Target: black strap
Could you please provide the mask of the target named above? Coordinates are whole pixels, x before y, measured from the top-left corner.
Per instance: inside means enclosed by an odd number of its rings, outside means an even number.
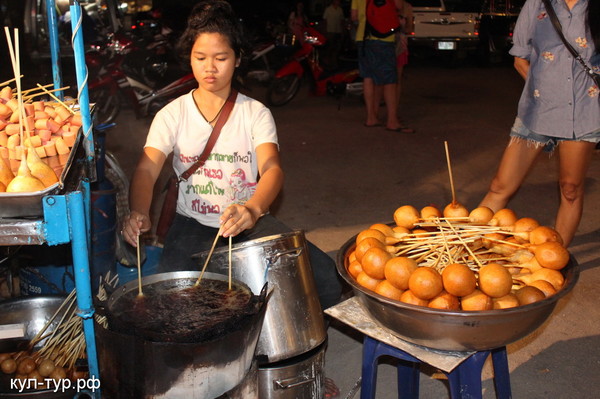
[[[565,37],[562,31],[562,27],[553,7],[552,6],[549,0],[542,0],[543,3],[546,9],[546,11],[556,31],[566,47],[573,56],[583,67],[586,72],[594,79],[595,74],[578,52],[572,46]]]
[[[221,130],[228,118],[235,104],[235,101],[238,93],[235,89],[231,89],[230,95],[229,95],[212,131],[210,136],[204,149],[198,160],[179,176],[178,181],[185,181],[200,167],[205,163],[217,140]]]

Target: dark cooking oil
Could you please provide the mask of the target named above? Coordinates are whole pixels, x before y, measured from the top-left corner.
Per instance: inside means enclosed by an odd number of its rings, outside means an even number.
[[[143,286],[143,296],[138,296],[137,289],[126,293],[115,303],[111,312],[121,326],[120,330],[134,331],[136,335],[155,341],[197,342],[215,336],[235,327],[236,322],[250,313],[254,308],[253,295],[249,289],[239,284],[233,284],[230,291],[228,281],[210,279],[203,279],[198,286],[190,285],[184,286],[179,282],[164,281]]]

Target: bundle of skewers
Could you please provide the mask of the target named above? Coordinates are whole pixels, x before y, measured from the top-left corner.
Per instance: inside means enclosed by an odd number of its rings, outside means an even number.
[[[33,338],[27,343],[27,347],[17,352],[0,354],[0,369],[6,374],[14,375],[14,378],[23,380],[32,379],[37,380],[38,389],[44,388],[48,378],[57,381],[68,378],[74,381],[87,377],[86,369],[79,366],[80,361],[86,358],[86,345],[81,317],[77,314],[76,299],[76,291],[73,290]],[[100,287],[97,297],[101,302],[108,299],[106,288],[115,287],[118,282],[118,275],[111,277],[110,272],[100,282]],[[105,316],[93,314],[97,323],[106,327],[107,322]]]
[[[5,26],[6,35],[14,74],[14,79],[0,83],[0,192],[32,192],[42,190],[56,183],[62,169],[67,162],[71,149],[74,145],[82,124],[82,119],[75,100],[60,100],[55,94],[69,88],[50,89],[51,84],[43,85],[38,83],[34,89],[22,90],[20,64],[18,56],[19,52],[18,29],[14,30],[14,44],[9,31]]]

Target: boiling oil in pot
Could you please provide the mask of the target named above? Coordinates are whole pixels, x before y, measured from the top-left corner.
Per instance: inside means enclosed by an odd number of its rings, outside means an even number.
[[[198,342],[221,335],[236,327],[239,321],[249,315],[255,313],[256,301],[251,291],[246,287],[239,284],[232,284],[231,291],[227,281],[210,279],[204,279],[195,287],[192,282],[176,280],[172,281],[164,281],[144,286],[142,296],[138,296],[137,290],[133,290],[123,295],[114,305],[111,312],[121,329],[133,330],[135,334],[153,341]]]

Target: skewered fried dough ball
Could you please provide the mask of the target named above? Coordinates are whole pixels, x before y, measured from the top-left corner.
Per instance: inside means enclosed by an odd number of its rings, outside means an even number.
[[[473,209],[469,214],[469,222],[476,224],[486,224],[494,217],[494,212],[488,207],[483,206]]]
[[[446,218],[468,218],[469,212],[465,206],[457,202],[452,202],[446,206],[443,211],[443,216]]]
[[[531,231],[529,234],[529,239],[530,243],[534,245],[538,245],[548,241],[554,241],[563,244],[563,241],[559,233],[554,229],[547,226],[539,226]]]
[[[497,263],[489,263],[479,269],[478,276],[479,289],[489,296],[492,297],[501,297],[510,293],[512,286],[512,277],[508,270],[503,266]]]
[[[477,283],[477,279],[475,273],[467,266],[463,264],[454,263],[445,267],[442,273],[442,277],[444,289],[450,294],[461,297],[470,294],[476,289]]]
[[[395,222],[397,226],[403,227],[408,229],[412,229],[416,226],[414,225],[419,222],[420,216],[419,211],[413,206],[409,205],[405,205],[396,209],[393,216]]]
[[[504,208],[496,212],[492,218],[488,223],[491,226],[505,227],[509,227],[514,225],[518,218],[514,211],[508,208]]]
[[[432,205],[431,205],[423,207],[420,212],[420,216],[422,220],[429,220],[439,218],[443,217],[442,216],[442,212],[436,207]]]

